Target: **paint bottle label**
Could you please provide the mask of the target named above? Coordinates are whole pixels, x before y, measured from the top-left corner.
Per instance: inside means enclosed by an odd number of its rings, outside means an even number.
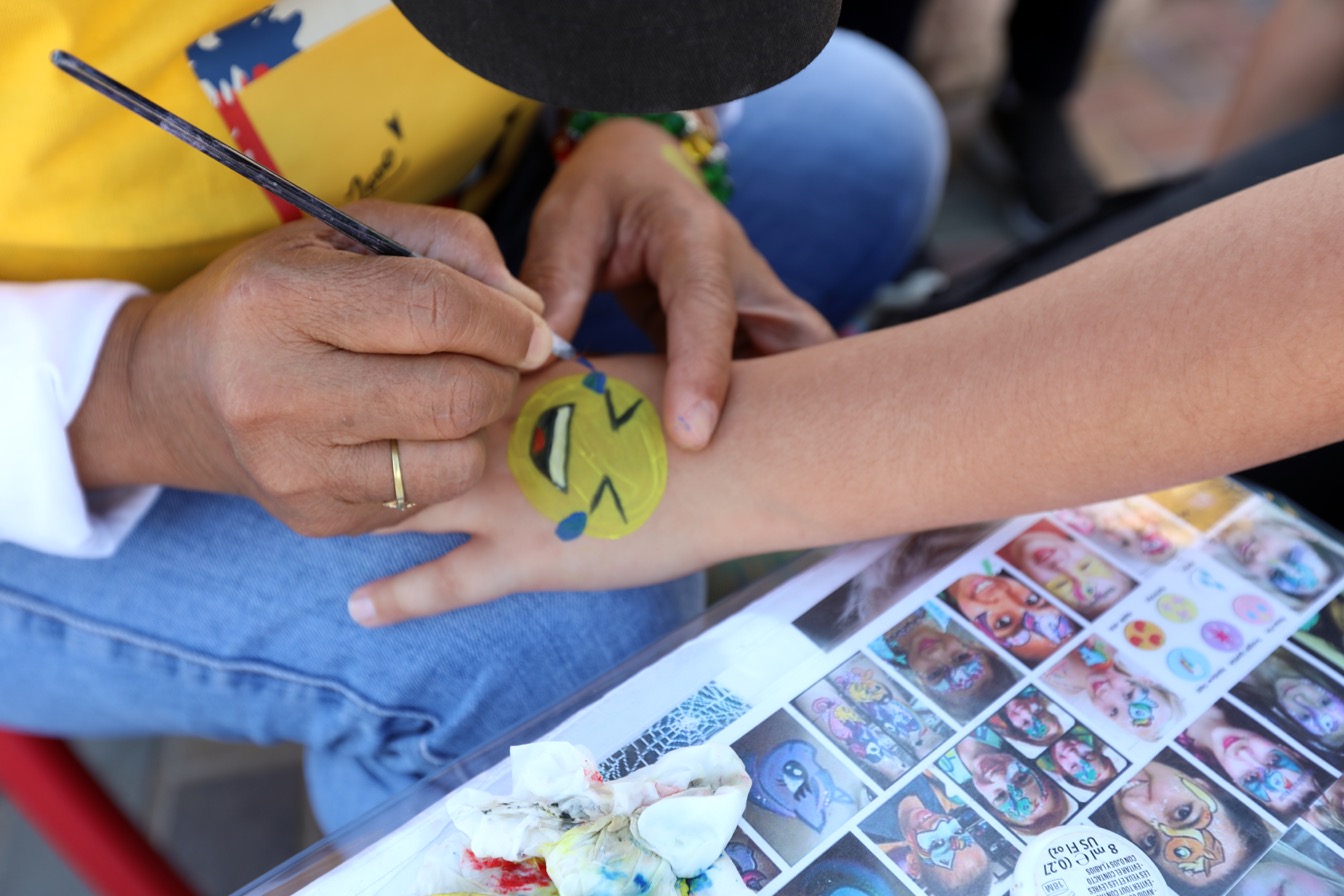
[[[1092,825],[1078,824],[1053,829],[1034,839],[1022,853],[1015,869],[1011,896],[1155,896],[1172,896],[1157,867],[1137,846],[1118,834]]]

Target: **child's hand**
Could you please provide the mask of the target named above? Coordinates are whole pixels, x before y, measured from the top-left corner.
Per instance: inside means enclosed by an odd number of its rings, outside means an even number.
[[[452,501],[424,509],[392,531],[462,532],[471,535],[471,541],[434,561],[361,587],[350,599],[350,614],[363,625],[377,626],[442,612],[521,591],[569,589],[591,590],[663,581],[713,562],[696,547],[697,534],[708,528],[687,480],[686,461],[693,456],[668,444],[669,472],[663,499],[646,523],[618,540],[583,535],[566,542],[556,534],[557,524],[530,505],[509,468],[506,449],[513,426],[527,397],[543,384],[557,378],[587,372],[577,364],[561,362],[523,381],[515,409],[489,430],[486,469],[478,486]],[[635,386],[650,402],[662,399],[664,362],[653,357],[606,358],[599,362],[602,373]]]

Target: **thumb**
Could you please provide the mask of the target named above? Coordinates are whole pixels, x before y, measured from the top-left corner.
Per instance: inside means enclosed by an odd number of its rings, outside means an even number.
[[[542,204],[534,215],[528,239],[528,248],[519,274],[522,281],[540,293],[545,303],[544,318],[554,331],[567,338],[574,336],[593,289],[599,267],[604,263],[609,248],[610,218],[601,208],[582,209],[582,203],[577,202],[565,209],[556,203]]]
[[[447,612],[498,598],[514,590],[500,574],[510,567],[484,539],[474,539],[437,559],[402,572],[364,585],[350,596],[347,607],[350,616],[362,626],[373,628]]]

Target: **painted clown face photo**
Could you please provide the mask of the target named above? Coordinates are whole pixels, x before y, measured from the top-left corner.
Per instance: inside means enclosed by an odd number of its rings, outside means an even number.
[[[638,529],[654,513],[666,486],[667,458],[659,416],[652,403],[629,383],[594,372],[557,379],[540,387],[524,405],[512,432],[508,448],[508,466],[524,495],[537,510],[556,523],[556,536],[568,541],[583,535],[607,539],[620,538]]]

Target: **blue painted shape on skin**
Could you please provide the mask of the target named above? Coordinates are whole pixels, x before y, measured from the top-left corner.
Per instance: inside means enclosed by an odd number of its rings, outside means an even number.
[[[561,540],[570,541],[579,537],[586,528],[587,514],[578,510],[560,521],[556,528],[556,534]]]
[[[584,376],[583,381],[584,386],[599,395],[604,394],[606,385],[606,374],[595,371]]]
[[[632,881],[640,893],[648,892],[647,891],[650,885],[648,879],[642,874],[636,874]]]

